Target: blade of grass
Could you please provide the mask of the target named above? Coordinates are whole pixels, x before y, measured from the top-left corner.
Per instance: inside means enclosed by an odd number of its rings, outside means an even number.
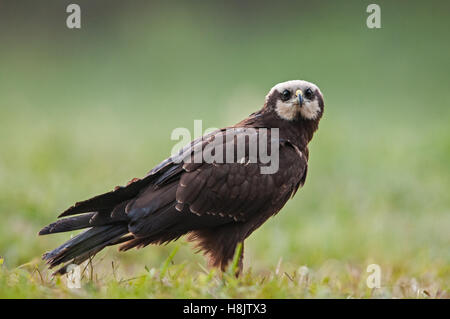
[[[168,269],[171,262],[179,249],[179,245],[176,245],[175,247],[164,262],[162,266],[161,267],[160,274],[160,278],[163,278],[165,275]]]

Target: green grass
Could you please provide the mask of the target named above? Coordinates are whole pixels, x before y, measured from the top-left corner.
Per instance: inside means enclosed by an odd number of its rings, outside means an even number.
[[[160,6],[147,10],[103,10],[95,21],[87,19],[80,33],[60,29],[58,19],[46,19],[46,12],[33,13],[47,22],[37,26],[25,23],[8,32],[12,19],[0,19],[0,37],[6,48],[0,51],[2,70],[0,77],[0,252],[0,297],[39,298],[55,297],[112,298],[217,298],[390,297],[450,298],[450,135],[449,60],[450,43],[446,40],[448,4],[434,2],[426,7],[413,3],[403,6],[382,1],[382,30],[365,29],[365,4],[359,1],[344,6],[331,3],[289,10],[261,6],[261,10],[214,7]],[[229,273],[222,275],[206,270],[204,260],[184,241],[122,253],[111,247],[100,253],[87,268],[81,289],[67,289],[64,278],[53,278],[40,259],[41,254],[70,238],[70,233],[38,238],[36,232],[76,201],[101,193],[141,176],[166,157],[176,142],[170,140],[170,132],[177,127],[193,128],[194,119],[203,119],[204,129],[233,124],[260,107],[266,92],[277,82],[301,77],[319,84],[325,96],[325,115],[311,144],[309,172],[306,184],[278,215],[268,221],[246,241],[243,277],[236,279]],[[366,285],[368,264],[379,264],[382,271],[381,288],[371,290]]]
[[[159,267],[145,268],[133,277],[123,277],[114,261],[109,262],[110,270],[105,269],[106,260],[102,259],[100,268],[92,261],[82,267],[81,288],[69,288],[66,277],[51,277],[47,271],[42,271],[36,262],[28,263],[10,271],[0,267],[0,286],[3,298],[171,298],[449,298],[448,291],[443,290],[443,283],[439,273],[430,273],[426,268],[418,271],[424,274],[416,277],[408,277],[404,275],[418,270],[406,265],[384,266],[383,280],[380,288],[371,289],[366,286],[367,272],[360,265],[331,260],[314,269],[303,266],[296,268],[293,264],[284,265],[281,258],[275,268],[260,273],[248,268],[243,275],[236,279],[233,267],[223,274],[213,269],[208,270],[201,266],[192,267],[186,261],[178,264],[172,261],[178,245],[171,254]]]

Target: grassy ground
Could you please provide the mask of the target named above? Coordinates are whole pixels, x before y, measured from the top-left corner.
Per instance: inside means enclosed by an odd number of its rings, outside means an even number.
[[[67,31],[52,20],[38,27],[17,22],[10,16],[1,20],[0,35],[6,49],[1,50],[0,105],[0,297],[12,298],[83,297],[218,298],[385,297],[450,298],[450,137],[449,60],[450,43],[446,39],[448,5],[435,2],[425,8],[411,2],[408,7],[382,2],[383,29],[371,31],[365,27],[365,5],[358,1],[344,6],[331,3],[317,7],[300,7],[288,12],[279,8],[262,8],[256,12],[250,8],[184,7],[154,7],[150,10],[107,10],[97,19],[87,19],[80,32]],[[120,254],[113,248],[105,250],[86,267],[81,289],[68,289],[63,278],[53,278],[40,259],[41,254],[70,238],[70,233],[38,238],[36,232],[74,202],[111,189],[145,173],[168,155],[176,141],[170,141],[170,132],[177,127],[193,129],[194,119],[203,119],[204,129],[233,124],[260,107],[264,96],[274,83],[299,77],[317,83],[325,95],[325,115],[312,144],[308,179],[305,186],[285,208],[248,239],[245,249],[244,275],[238,279],[206,270],[201,256],[195,254],[185,241]],[[369,289],[366,283],[370,263],[381,266],[381,289]],[[47,11],[35,11],[35,19],[44,18]]]

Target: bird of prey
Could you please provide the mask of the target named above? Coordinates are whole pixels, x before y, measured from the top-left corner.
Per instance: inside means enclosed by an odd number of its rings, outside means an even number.
[[[208,259],[209,265],[224,270],[233,258],[237,246],[269,218],[277,213],[305,182],[309,155],[308,146],[323,114],[324,106],[322,93],[315,84],[300,79],[277,84],[269,92],[261,109],[235,125],[218,130],[193,141],[178,153],[163,161],[141,179],[135,178],[125,186],[117,187],[111,191],[77,203],[62,213],[57,221],[43,228],[38,235],[43,235],[89,228],[43,256],[50,267],[62,266],[55,274],[65,274],[70,264],[80,264],[108,246],[119,244],[122,251],[154,244],[168,243],[188,234],[188,241],[193,241]],[[262,172],[269,164],[258,155],[252,158],[247,153],[241,158],[234,154],[238,141],[242,141],[246,152],[255,144],[254,136],[258,138],[258,149],[278,150],[276,169],[269,172]],[[205,150],[211,145],[215,145],[212,154],[218,155],[220,150],[225,150],[221,156],[228,152],[234,153],[227,160],[199,161],[192,160],[196,150]],[[238,266],[238,272],[242,271],[243,249],[241,245]],[[267,138],[261,138],[263,128]],[[231,134],[233,138],[224,138]]]

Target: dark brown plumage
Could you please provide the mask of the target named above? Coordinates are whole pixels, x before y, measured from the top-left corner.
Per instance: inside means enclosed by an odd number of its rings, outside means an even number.
[[[268,94],[263,108],[232,127],[222,129],[194,141],[182,150],[179,155],[170,157],[154,168],[143,179],[134,179],[126,186],[117,188],[112,191],[75,204],[58,217],[65,217],[43,228],[40,235],[90,228],[44,256],[51,268],[65,263],[56,273],[65,274],[68,264],[79,264],[107,246],[121,244],[120,250],[143,247],[150,244],[161,244],[175,240],[186,234],[209,259],[209,264],[224,270],[232,258],[237,245],[241,243],[270,217],[277,213],[305,182],[307,170],[308,150],[307,146],[317,128],[323,112],[323,98],[321,92],[314,84],[303,81],[289,81],[277,85]],[[274,174],[262,174],[260,168],[265,165],[258,156],[256,163],[249,161],[248,151],[252,135],[260,136],[259,128],[279,128],[279,168]],[[193,149],[198,148],[204,149],[213,145],[220,145],[224,151],[223,158],[227,157],[226,145],[237,143],[238,137],[245,135],[246,158],[239,160],[234,153],[233,163],[190,163],[185,160],[191,158]],[[302,93],[310,88],[314,94],[307,99]],[[219,139],[231,133],[236,135],[232,140]],[[242,252],[239,266],[242,267]],[[269,152],[271,147],[267,141]]]

